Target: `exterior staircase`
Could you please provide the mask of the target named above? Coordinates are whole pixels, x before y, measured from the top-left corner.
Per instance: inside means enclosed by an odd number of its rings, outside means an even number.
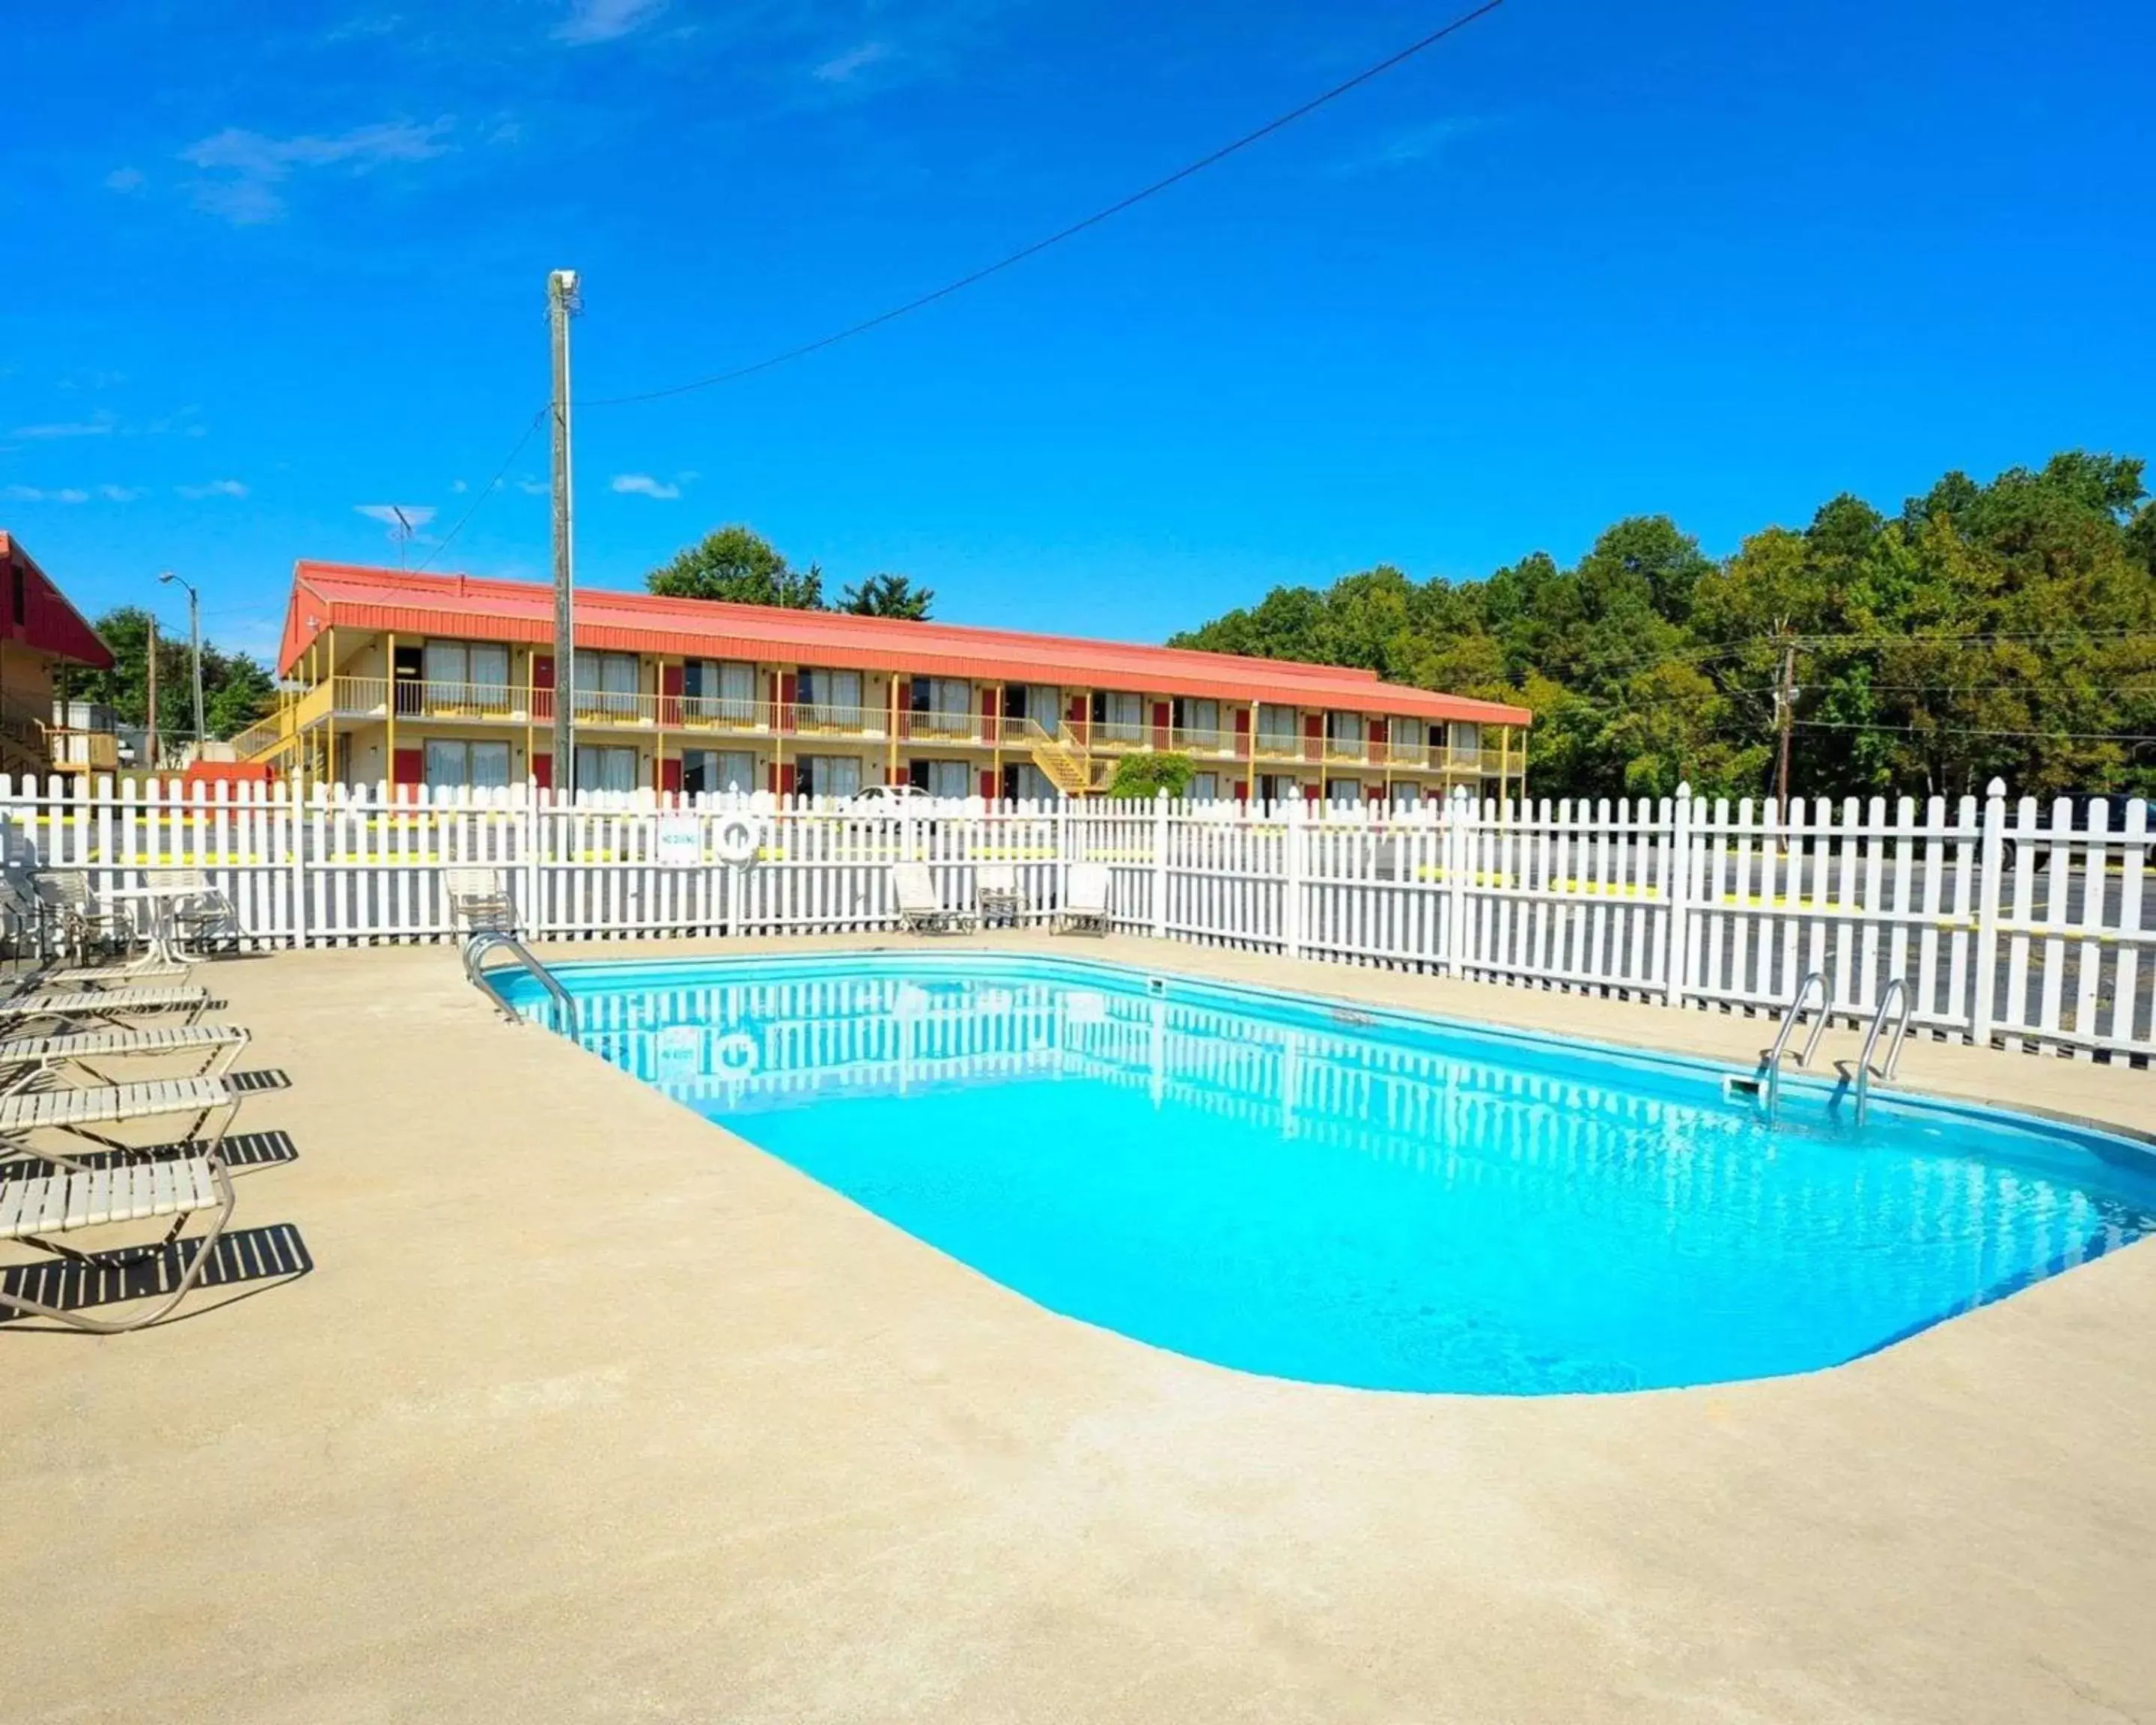
[[[1091,764],[1086,753],[1065,726],[1053,737],[1037,724],[1029,721],[1027,739],[1033,763],[1064,796],[1085,795],[1093,789]]]

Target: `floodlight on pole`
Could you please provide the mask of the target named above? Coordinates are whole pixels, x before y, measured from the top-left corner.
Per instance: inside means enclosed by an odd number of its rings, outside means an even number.
[[[180,585],[188,594],[194,732],[198,759],[202,746],[206,740],[198,594],[193,584],[168,570],[159,575],[160,583]]]

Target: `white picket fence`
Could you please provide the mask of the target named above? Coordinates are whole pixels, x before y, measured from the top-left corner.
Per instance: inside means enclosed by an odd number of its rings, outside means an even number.
[[[531,937],[587,939],[882,930],[896,925],[888,865],[905,857],[928,860],[947,902],[971,902],[980,865],[1010,865],[1030,919],[1053,915],[1075,860],[1108,865],[1113,926],[1160,938],[1730,1010],[1778,1011],[1809,971],[1822,973],[1838,1014],[1866,1019],[1896,976],[1910,989],[1917,1027],[1938,1036],[2109,1059],[2156,1054],[2156,896],[2143,891],[2152,835],[2141,803],[2114,829],[2103,801],[1974,798],[1798,803],[1781,824],[1771,803],[1674,799],[1496,805],[1466,798],[1408,809],[1122,802],[836,805],[792,798],[602,795],[559,800],[531,788],[428,794],[315,786],[296,803],[289,788],[0,780],[0,857],[9,870],[81,869],[95,895],[152,880],[160,867],[202,868],[228,895],[247,943],[259,947],[443,939],[451,935],[443,869],[484,864],[503,871]],[[720,824],[746,814],[757,830],[757,856],[746,866],[720,860]]]

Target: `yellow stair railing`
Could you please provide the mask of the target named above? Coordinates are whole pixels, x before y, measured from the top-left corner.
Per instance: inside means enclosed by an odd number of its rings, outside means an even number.
[[[1083,747],[1065,726],[1059,735],[1052,737],[1038,722],[1029,719],[1021,721],[1023,739],[1027,744],[1034,766],[1065,795],[1083,795],[1091,788],[1090,763]]]

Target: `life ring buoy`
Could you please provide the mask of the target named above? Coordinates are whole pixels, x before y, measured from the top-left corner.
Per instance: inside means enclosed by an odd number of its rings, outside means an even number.
[[[762,846],[762,834],[758,824],[743,814],[731,814],[720,819],[714,833],[714,850],[720,860],[733,865],[746,865],[755,860]]]
[[[713,1060],[717,1070],[724,1076],[744,1076],[754,1073],[760,1064],[760,1051],[755,1040],[745,1032],[737,1031],[721,1038],[713,1046]]]

